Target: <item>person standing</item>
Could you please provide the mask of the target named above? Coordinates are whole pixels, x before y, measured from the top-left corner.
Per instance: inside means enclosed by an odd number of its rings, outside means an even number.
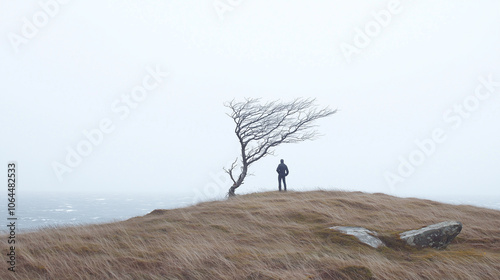
[[[286,181],[285,177],[289,174],[289,171],[287,165],[285,164],[283,159],[281,159],[279,164],[276,170],[278,174],[279,190],[280,192],[281,190],[281,181],[283,181],[284,189],[285,192],[287,189],[286,185]]]

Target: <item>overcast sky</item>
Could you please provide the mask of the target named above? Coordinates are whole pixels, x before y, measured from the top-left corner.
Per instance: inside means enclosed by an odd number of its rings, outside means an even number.
[[[319,105],[339,109],[339,113],[318,122],[321,138],[315,141],[279,146],[273,156],[268,156],[251,167],[251,174],[237,193],[277,190],[276,167],[282,157],[290,168],[289,190],[339,189],[421,196],[451,194],[500,195],[500,51],[500,2],[493,0],[463,1],[452,0],[430,1],[323,1],[147,0],[68,0],[14,1],[0,0],[0,93],[1,161],[5,163],[2,177],[6,178],[6,163],[14,159],[19,165],[19,192],[39,191],[156,192],[207,198],[225,193],[230,186],[222,171],[240,152],[225,101],[247,97],[288,100],[298,97],[315,97]]]

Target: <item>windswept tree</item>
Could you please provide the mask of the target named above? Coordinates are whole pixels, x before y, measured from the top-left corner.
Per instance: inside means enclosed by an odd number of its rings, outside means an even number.
[[[262,104],[260,99],[248,98],[243,101],[238,102],[234,100],[225,104],[232,112],[227,114],[232,118],[235,124],[235,133],[238,139],[241,149],[241,154],[232,164],[229,168],[223,168],[231,179],[233,184],[228,191],[228,196],[234,196],[236,189],[242,185],[250,166],[267,155],[272,154],[276,146],[286,143],[295,143],[308,140],[313,140],[317,138],[318,134],[315,129],[314,121],[331,115],[337,112],[328,107],[320,108],[315,104],[315,99],[307,99],[299,98],[289,102],[281,102],[277,100]],[[239,175],[235,173],[235,168],[240,167]]]

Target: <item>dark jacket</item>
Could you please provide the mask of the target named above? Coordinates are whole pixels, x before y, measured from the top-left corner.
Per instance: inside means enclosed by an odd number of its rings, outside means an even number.
[[[280,176],[287,176],[289,173],[288,167],[284,163],[280,163],[277,168],[276,170]]]

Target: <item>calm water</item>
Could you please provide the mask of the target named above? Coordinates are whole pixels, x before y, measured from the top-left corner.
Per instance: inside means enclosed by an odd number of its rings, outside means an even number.
[[[174,197],[165,195],[155,194],[146,195],[128,194],[32,194],[19,195],[18,193],[17,218],[18,231],[24,231],[35,230],[39,227],[101,223],[114,221],[125,220],[132,217],[144,215],[156,209],[169,209],[183,207],[193,204],[193,197],[185,196]],[[425,197],[428,199],[454,204],[465,204],[500,210],[500,197]],[[7,207],[2,202],[2,208]],[[0,232],[6,232],[2,228]]]

